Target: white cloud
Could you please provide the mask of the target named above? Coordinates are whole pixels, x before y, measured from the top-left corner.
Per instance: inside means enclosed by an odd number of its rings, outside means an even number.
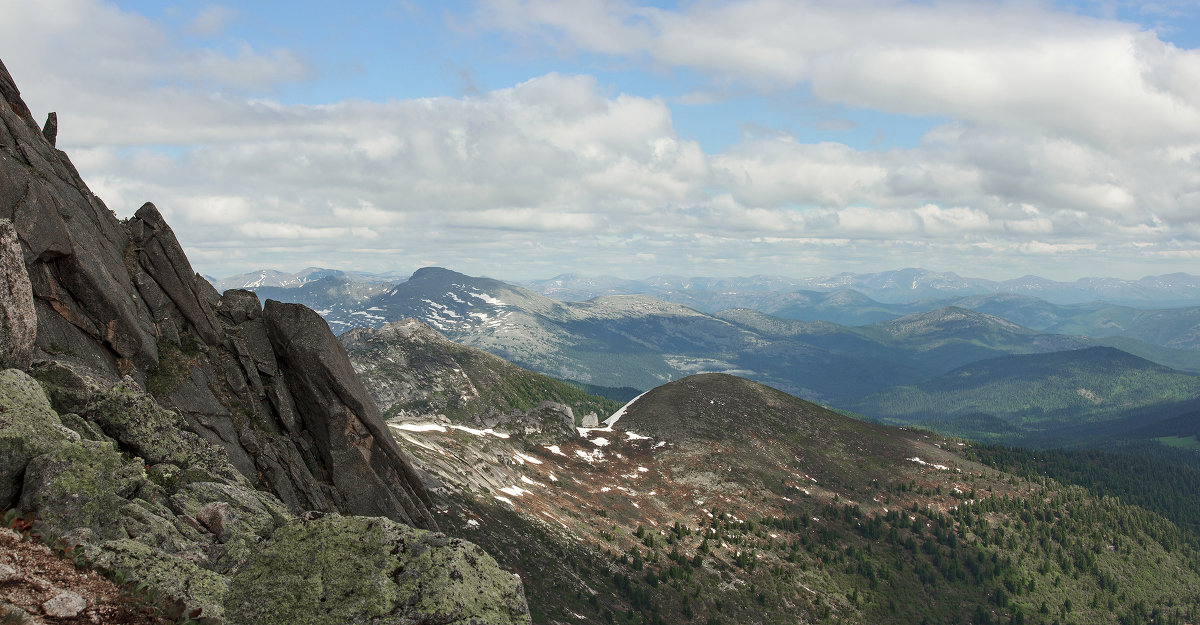
[[[1200,51],[1180,49],[1131,24],[1061,13],[1041,4],[1022,2],[953,2],[913,3],[877,0],[832,3],[789,0],[739,0],[715,3],[689,3],[676,10],[640,8],[630,2],[605,2],[603,16],[574,22],[564,18],[561,4],[544,0],[511,1],[492,5],[485,14],[491,26],[527,35],[541,34],[588,51],[633,58],[647,57],[654,63],[697,70],[724,84],[745,84],[769,93],[807,84],[816,96],[830,102],[902,114],[950,117],[968,122],[1037,131],[1110,147],[1170,143],[1200,137]]]
[[[201,10],[192,20],[186,29],[189,34],[200,37],[208,37],[221,33],[238,15],[238,11],[219,5],[209,5]]]
[[[274,87],[310,76],[303,52],[238,43],[228,52],[182,47],[161,25],[91,0],[55,0],[44,8],[1,0],[0,40],[14,43],[4,59],[36,112],[60,111],[60,141],[96,192],[123,216],[152,199],[172,223],[203,271],[232,273],[258,265],[295,268],[301,264],[403,270],[434,262],[462,270],[516,277],[575,271],[702,272],[718,260],[742,272],[805,273],[919,264],[951,269],[965,249],[989,272],[1007,255],[1014,266],[1055,255],[1187,258],[1186,247],[1200,242],[1200,135],[1197,57],[1128,25],[1061,15],[1035,5],[993,5],[873,3],[826,5],[768,1],[688,4],[676,12],[617,3],[499,2],[487,10],[500,26],[531,41],[549,36],[559,52],[586,50],[708,72],[713,81],[684,100],[700,106],[732,86],[774,92],[804,84],[827,100],[895,112],[939,115],[947,118],[911,149],[861,150],[837,143],[804,143],[783,133],[757,132],[718,155],[679,135],[666,99],[619,92],[590,76],[550,73],[466,97],[336,101],[317,106],[287,105],[271,98]],[[228,25],[232,13],[198,14],[191,27],[214,33]]]

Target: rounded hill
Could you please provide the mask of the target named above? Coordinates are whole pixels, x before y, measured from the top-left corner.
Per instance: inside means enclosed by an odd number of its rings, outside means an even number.
[[[832,479],[848,487],[863,487],[871,481],[888,477],[902,467],[909,469],[911,457],[930,454],[930,444],[917,441],[917,435],[901,429],[862,422],[750,380],[726,374],[708,373],[686,377],[653,389],[628,406],[614,428],[670,442],[675,452],[741,472],[746,479],[752,476],[778,481],[779,468],[802,468],[811,478]]]

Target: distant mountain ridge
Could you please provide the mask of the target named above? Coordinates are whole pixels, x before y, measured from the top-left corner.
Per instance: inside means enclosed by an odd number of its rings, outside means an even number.
[[[272,269],[263,269],[221,278],[206,277],[219,292],[230,289],[241,289],[256,290],[263,287],[289,288],[299,286],[328,277],[340,278],[353,282],[372,284],[403,281],[405,277],[392,272],[378,274],[313,267],[309,267],[294,273],[285,272]]]
[[[573,298],[586,299],[602,294],[599,290],[589,289],[590,285],[601,284],[610,292],[617,283],[628,292],[656,293],[671,292],[699,293],[787,291],[804,290],[822,292],[853,290],[885,304],[903,304],[920,300],[1006,293],[1033,296],[1057,304],[1077,304],[1099,300],[1135,306],[1180,306],[1200,304],[1200,276],[1183,273],[1174,273],[1131,280],[1102,277],[1083,278],[1070,282],[1059,282],[1032,275],[1003,281],[964,277],[952,272],[939,272],[916,268],[872,273],[844,273],[822,277],[796,278],[781,276],[758,276],[726,278],[659,276],[633,281],[614,278],[595,278],[566,274],[545,280],[525,281],[533,290],[557,297],[569,293]]]
[[[741,277],[687,277],[667,275],[636,279],[568,273],[549,278],[514,282],[546,296],[565,301],[583,301],[606,295],[652,294],[664,299],[693,298],[682,303],[708,311],[700,301],[731,294],[853,291],[884,304],[907,304],[922,300],[1004,294],[1031,296],[1059,305],[1083,304],[1099,300],[1114,304],[1138,307],[1171,307],[1200,305],[1200,276],[1179,272],[1131,280],[1107,277],[1087,277],[1068,282],[1056,281],[1032,275],[1001,281],[960,276],[952,272],[940,272],[916,268],[870,273],[842,273],[829,276],[803,278],[761,275]],[[229,288],[290,287],[331,275],[357,282],[402,282],[406,278],[399,271],[377,274],[310,267],[295,273],[265,269],[218,279],[209,278],[219,290]]]

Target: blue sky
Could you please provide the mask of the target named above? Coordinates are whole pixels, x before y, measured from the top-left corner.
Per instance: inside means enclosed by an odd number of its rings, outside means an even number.
[[[515,280],[570,272],[640,277],[657,274],[806,276],[918,266],[1001,280],[1031,273],[1058,279],[1200,271],[1200,7],[1194,2],[957,2],[742,0],[695,2],[500,0],[493,2],[361,2],[335,9],[323,2],[179,3],[1,0],[0,54],[36,115],[59,111],[60,141],[92,188],[121,217],[152,200],[166,214],[198,271],[219,276],[265,267],[294,271],[309,265],[405,274],[425,264]]]

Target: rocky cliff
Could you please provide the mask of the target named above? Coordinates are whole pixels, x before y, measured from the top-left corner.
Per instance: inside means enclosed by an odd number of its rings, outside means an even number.
[[[346,352],[317,314],[301,306],[268,301],[264,308],[248,290],[219,294],[193,271],[174,233],[151,203],[123,222],[89,191],[65,154],[54,147],[55,133],[38,128],[5,67],[0,63],[0,275],[0,507],[35,513],[45,532],[79,545],[99,568],[124,573],[203,611],[208,622],[259,623],[529,623],[521,579],[504,571],[477,546],[438,534],[420,477],[384,425],[380,412],[350,365]]]
[[[292,511],[311,510],[384,516],[419,527],[435,528],[427,496],[403,453],[387,433],[376,407],[354,374],[344,351],[319,317],[289,305],[269,305],[263,311],[255,295],[238,290],[219,294],[193,271],[177,239],[156,208],[147,202],[131,219],[120,221],[86,186],[64,152],[55,149],[34,120],[6,69],[0,65],[0,195],[0,217],[13,221],[32,288],[37,329],[34,362],[61,361],[79,365],[113,382],[127,374],[185,419],[188,429],[225,450],[234,466],[257,485],[275,493]],[[331,438],[331,433],[354,432],[353,438]]]

